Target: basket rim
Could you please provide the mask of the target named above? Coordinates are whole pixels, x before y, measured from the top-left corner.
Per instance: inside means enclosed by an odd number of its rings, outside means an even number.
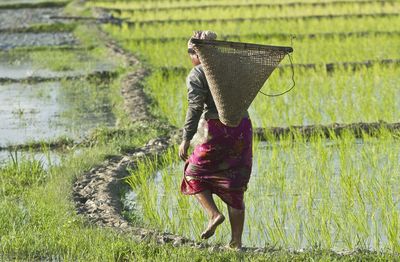
[[[230,41],[216,40],[196,39],[194,38],[190,40],[193,44],[198,45],[212,45],[216,46],[235,47],[258,50],[263,49],[273,49],[283,51],[286,53],[290,53],[293,52],[293,48],[288,46],[263,45],[251,43],[237,42]]]

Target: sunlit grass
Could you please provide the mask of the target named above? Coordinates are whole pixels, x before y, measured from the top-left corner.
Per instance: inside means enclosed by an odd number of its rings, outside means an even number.
[[[316,19],[277,21],[256,21],[222,22],[209,23],[205,22],[198,22],[174,24],[154,24],[129,26],[123,23],[121,27],[113,25],[104,25],[103,27],[107,32],[111,33],[114,38],[119,39],[123,39],[132,38],[139,39],[147,37],[157,38],[170,37],[185,37],[189,38],[194,30],[212,30],[221,35],[232,34],[242,35],[254,33],[263,34],[280,33],[284,32],[290,34],[303,34],[308,33],[331,32],[368,31],[393,31],[398,30],[398,25],[400,20],[400,16],[395,17],[373,17],[335,18]]]
[[[111,83],[109,98],[104,97],[107,89],[100,86],[65,85],[75,90],[64,90],[65,97],[82,93],[76,101],[66,100],[75,105],[75,111],[88,110],[95,113],[105,104],[110,105],[117,120],[115,129],[99,128],[90,135],[93,140],[88,148],[81,147],[78,152],[71,152],[61,159],[60,165],[45,169],[42,162],[32,159],[19,158],[2,165],[0,171],[0,260],[37,260],[120,261],[124,260],[195,261],[221,260],[226,261],[252,261],[331,260],[344,258],[319,248],[347,249],[368,248],[390,252],[382,255],[387,259],[397,259],[395,252],[399,252],[399,147],[396,139],[384,132],[378,138],[366,137],[361,142],[350,135],[329,142],[315,137],[309,143],[299,136],[294,140],[270,141],[265,147],[255,140],[255,167],[246,198],[248,205],[245,245],[275,245],[289,248],[261,255],[244,253],[214,252],[134,241],[130,235],[91,225],[83,216],[78,216],[72,198],[72,183],[85,172],[102,163],[107,156],[120,154],[140,146],[152,138],[170,134],[156,123],[141,122],[132,124],[124,111],[119,82]],[[251,110],[253,123],[263,127],[279,125],[383,120],[398,121],[399,99],[396,89],[399,75],[396,67],[382,68],[377,66],[354,73],[342,69],[331,75],[321,70],[296,72],[297,87],[286,96],[277,99],[257,98]],[[186,105],[185,74],[169,73],[167,77],[153,67],[158,66],[182,66],[191,69],[185,51],[186,41],[163,45],[153,44],[146,47],[125,40],[131,38],[189,37],[195,29],[211,29],[220,34],[265,34],[276,33],[301,34],[358,31],[397,31],[400,17],[375,17],[293,20],[264,22],[192,23],[134,26],[104,25],[107,32],[140,58],[154,71],[146,81],[145,90],[155,101],[152,110],[157,117],[166,119],[176,126],[182,126]],[[179,187],[182,171],[176,156],[176,149],[172,149],[160,159],[161,165],[151,162],[141,162],[130,181],[137,191],[144,209],[145,225],[196,238],[206,223],[203,212],[193,198],[179,195]],[[397,58],[398,37],[368,37],[342,39],[320,38],[312,40],[295,40],[295,53],[296,62],[316,61],[325,62],[387,58]],[[38,66],[43,65],[54,70],[84,70],[93,68],[112,57],[103,47],[92,27],[81,27],[74,31],[87,50],[71,54],[67,52],[51,50],[28,54]],[[200,4],[194,1],[149,1],[111,2],[89,1],[89,6],[134,7],[174,6]],[[263,90],[267,92],[280,91],[290,85],[290,72],[279,75],[276,71]],[[336,10],[299,10],[290,14],[332,13],[357,11],[340,7]],[[217,233],[216,240],[226,242],[229,237],[229,227],[226,221]],[[350,257],[356,259],[376,259],[380,253],[361,253]],[[298,254],[287,251],[303,246],[312,247],[311,251]],[[250,38],[240,37],[241,41],[263,42],[265,38]],[[87,9],[79,14],[70,5],[71,15],[91,15]],[[392,12],[375,6],[364,12]],[[232,10],[223,12],[220,16],[241,16]],[[163,19],[170,15],[174,19],[180,12],[160,13]],[[290,40],[276,39],[275,44],[290,45]],[[163,169],[154,184],[152,178],[157,170]],[[142,14],[137,19],[152,19],[152,14]],[[337,47],[343,44],[349,51],[337,51]],[[216,3],[204,0],[201,4]],[[228,5],[233,2],[217,1]]]
[[[360,141],[350,134],[328,141],[319,137],[314,137],[308,142],[300,137],[295,141],[288,139],[277,141],[263,142],[255,141],[254,150],[253,171],[248,190],[245,194],[247,217],[244,236],[246,245],[261,246],[270,245],[288,248],[304,248],[319,247],[325,249],[343,250],[366,249],[399,251],[399,212],[398,208],[400,187],[399,180],[399,145],[396,139],[384,131],[379,138],[366,136]],[[127,181],[131,185],[137,196],[138,214],[147,225],[197,239],[205,226],[207,221],[206,216],[194,197],[185,196],[179,193],[180,184],[183,174],[183,163],[178,161],[176,149],[172,149],[158,161],[144,161],[139,164]],[[229,242],[230,228],[226,222],[217,232],[214,242]],[[225,205],[219,200],[217,205],[226,213]]]
[[[397,67],[381,67],[377,65],[372,68],[362,68],[354,72],[349,70],[339,68],[333,73],[327,73],[322,67],[315,70],[306,70],[296,69],[295,74],[296,86],[291,92],[284,96],[271,98],[258,94],[249,111],[254,124],[261,127],[320,124],[363,122],[376,122],[381,120],[389,122],[397,122],[400,109],[400,94],[396,88],[396,83],[400,80]],[[148,94],[158,103],[153,110],[176,126],[183,126],[187,105],[187,90],[185,82],[186,75],[174,73],[165,74],[161,71],[155,71],[147,80],[146,85]],[[282,73],[277,69],[261,90],[266,93],[278,93],[285,90],[291,86],[291,70],[286,70]]]
[[[35,159],[32,157],[27,157],[16,152],[10,152],[10,160],[7,164],[0,166],[0,197],[3,198],[11,195],[20,194],[28,187],[37,185],[41,184],[46,181],[47,176],[48,178],[48,173],[45,169],[42,161]]]
[[[339,36],[327,39],[323,37],[318,37],[310,39],[293,39],[293,46],[294,50],[293,57],[295,62],[300,64],[319,63],[344,62],[375,60],[386,59],[396,59],[400,58],[399,49],[400,51],[400,36],[377,36],[371,35],[367,37],[358,37],[354,36],[344,38]],[[138,54],[146,60],[151,66],[158,67],[166,66],[172,67],[174,66],[191,68],[186,49],[187,45],[187,40],[176,40],[174,41],[150,43],[152,42],[123,41],[123,44],[126,48]],[[290,38],[282,39],[259,37],[243,37],[238,38],[236,37],[228,40],[233,41],[237,41],[261,44],[291,46],[292,43]],[[289,64],[289,60],[285,60],[281,64]]]
[[[262,7],[264,6],[251,7],[245,6],[233,8],[227,8],[223,7],[217,8],[198,8],[194,13],[193,9],[177,10],[159,10],[152,12],[134,12],[128,11],[115,12],[114,15],[123,18],[127,18],[131,21],[171,20],[194,19],[211,19],[216,18],[220,19],[243,18],[274,17],[287,17],[296,16],[319,15],[348,14],[361,13],[365,14],[382,12],[393,12],[400,11],[400,5],[396,2],[376,2],[366,4],[350,3],[339,5],[313,6],[308,5],[294,7],[292,6],[288,6]]]
[[[105,8],[119,8],[123,9],[128,8],[135,9],[139,8],[152,9],[162,8],[185,7],[198,7],[206,5],[215,4],[225,5],[229,6],[231,4],[241,4],[245,5],[251,3],[257,4],[258,3],[271,3],[275,4],[277,2],[273,0],[269,0],[259,1],[260,0],[252,1],[246,1],[242,0],[228,1],[224,0],[212,1],[201,1],[200,3],[197,1],[175,1],[177,0],[167,2],[163,1],[115,1],[95,1],[91,0],[86,2],[86,6],[93,6]],[[302,0],[301,3],[315,3],[315,0]],[[332,0],[324,0],[317,2],[333,3],[338,1]],[[278,3],[290,3],[295,2],[292,0],[282,0]],[[359,2],[363,2],[365,0],[358,0]],[[354,2],[353,0],[348,2]]]

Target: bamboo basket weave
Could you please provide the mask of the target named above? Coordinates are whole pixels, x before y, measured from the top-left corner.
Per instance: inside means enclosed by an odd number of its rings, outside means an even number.
[[[192,39],[193,47],[200,59],[210,88],[210,90],[218,111],[220,120],[225,125],[234,127],[238,125],[246,111],[267,79],[285,56],[294,50],[290,47],[261,45],[226,41],[196,39]]]

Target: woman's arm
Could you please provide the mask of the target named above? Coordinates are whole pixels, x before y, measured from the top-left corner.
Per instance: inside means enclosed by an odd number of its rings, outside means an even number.
[[[191,72],[187,78],[186,82],[188,90],[188,106],[183,132],[182,142],[179,149],[179,155],[183,161],[187,159],[187,152],[190,142],[194,135],[197,131],[198,123],[203,112],[204,106],[208,93],[208,89],[204,84],[202,80],[201,72],[198,68],[194,68]]]

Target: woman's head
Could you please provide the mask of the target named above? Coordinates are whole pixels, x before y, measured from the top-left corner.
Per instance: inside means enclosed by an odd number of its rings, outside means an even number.
[[[206,30],[208,31],[194,31],[193,35],[191,37],[188,42],[188,52],[192,62],[192,64],[196,66],[196,65],[200,64],[200,61],[198,56],[193,49],[194,44],[190,41],[193,39],[197,39],[214,40],[217,38],[217,34],[215,32]]]

